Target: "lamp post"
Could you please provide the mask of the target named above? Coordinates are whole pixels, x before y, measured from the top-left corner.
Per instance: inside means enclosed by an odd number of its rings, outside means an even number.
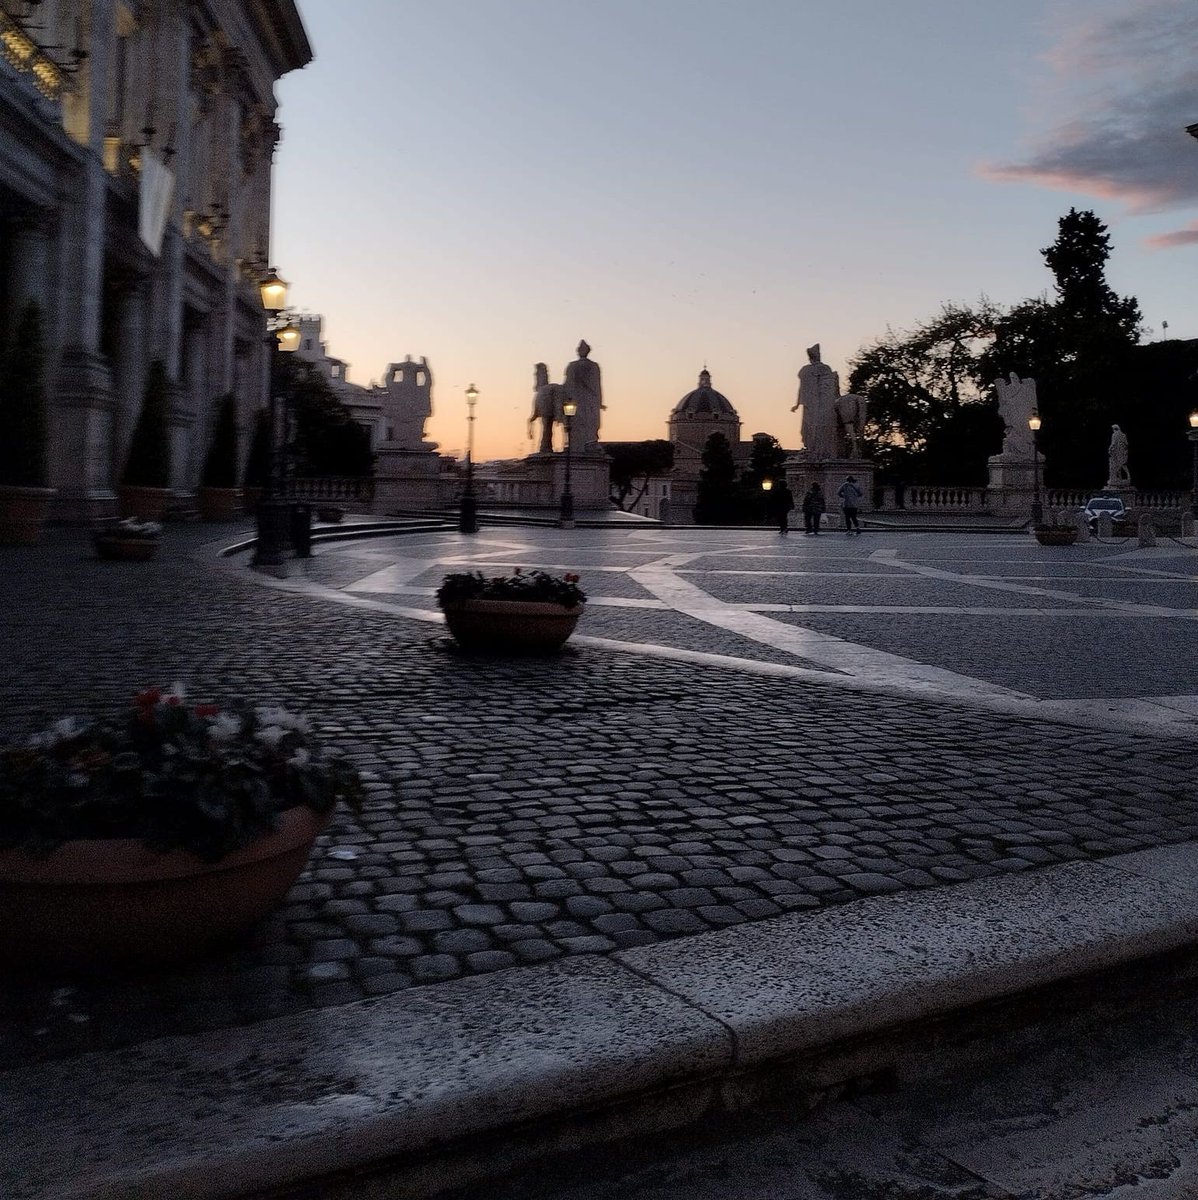
[[[770,478],[762,478],[761,485],[763,496],[763,524],[768,524],[769,518],[769,506],[770,496],[773,486],[773,480]]]
[[[1033,527],[1043,524],[1043,511],[1041,502],[1038,457],[1038,433],[1042,423],[1037,411],[1033,413],[1027,421],[1032,434],[1033,450],[1033,496],[1031,516]]]
[[[254,561],[257,565],[279,566],[283,563],[292,547],[290,527],[290,506],[286,497],[288,465],[287,454],[289,427],[288,394],[279,395],[278,356],[280,352],[293,352],[299,345],[299,331],[288,319],[285,312],[287,284],[273,267],[259,283],[261,301],[267,317],[267,333],[265,341],[269,348],[269,391],[270,459],[266,493],[257,510],[257,534]]]
[[[577,404],[572,400],[568,400],[563,403],[562,409],[565,420],[565,473],[564,490],[561,497],[559,523],[561,528],[574,528],[574,504],[572,492],[571,464],[572,448],[572,421],[577,411]]]
[[[477,505],[473,484],[473,439],[475,415],[474,410],[479,394],[472,382],[465,393],[468,410],[468,430],[466,454],[466,479],[461,501],[459,519],[459,530],[462,534],[478,532]]]
[[[1198,411],[1193,411],[1189,416],[1189,427],[1188,438],[1191,443],[1193,451],[1192,480],[1191,513],[1198,519]]]

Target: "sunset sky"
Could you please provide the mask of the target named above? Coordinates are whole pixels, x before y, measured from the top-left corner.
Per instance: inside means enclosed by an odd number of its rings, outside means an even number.
[[[703,365],[741,414],[743,437],[764,430],[797,447],[796,374],[814,341],[847,385],[848,361],[865,343],[934,315],[942,300],[1014,302],[1052,288],[1040,255],[1070,205],[1094,209],[1109,226],[1115,248],[1107,275],[1118,293],[1138,296],[1152,337],[1198,337],[1198,144],[1183,129],[1198,120],[1198,6],[1191,0],[900,0],[373,0],[298,0],[317,58],[279,84],[283,136],[277,159],[273,257],[298,308],[323,315],[329,351],[349,362],[351,380],[366,384],[407,354],[428,357],[435,381],[429,434],[447,453],[464,447],[467,385],[479,388],[476,457],[524,455],[535,362],[544,360],[557,381],[582,337],[603,369],[605,440],[664,437],[669,408],[695,385]]]

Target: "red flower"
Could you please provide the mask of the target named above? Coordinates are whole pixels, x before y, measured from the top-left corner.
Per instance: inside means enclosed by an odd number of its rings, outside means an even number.
[[[136,698],[136,702],[138,706],[146,709],[151,708],[158,703],[162,696],[162,691],[158,688],[151,688],[137,694]]]
[[[180,703],[180,698],[176,695],[173,694],[166,697],[164,703],[168,706],[178,706]]]
[[[194,707],[194,715],[198,717],[212,717],[219,713],[219,706],[215,704],[201,704]]]
[[[518,566],[514,568],[514,574],[519,576],[522,572],[522,568]]]

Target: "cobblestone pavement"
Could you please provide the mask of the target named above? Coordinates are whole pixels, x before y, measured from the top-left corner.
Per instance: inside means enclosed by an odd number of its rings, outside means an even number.
[[[522,661],[460,656],[435,623],[268,587],[243,566],[218,566],[199,549],[212,529],[170,527],[160,559],[146,565],[95,561],[79,533],[56,532],[40,548],[3,550],[0,560],[0,739],[10,741],[61,715],[118,711],[139,687],[182,679],[196,699],[241,697],[303,709],[324,736],[339,740],[367,774],[371,797],[361,818],[338,816],[284,907],[245,943],[199,965],[142,977],[0,981],[0,1065],[239,1023],[566,955],[605,952],[878,893],[925,887],[1198,837],[1198,796],[1190,741],[1056,724],[925,695],[857,691],[700,660],[680,661],[583,644],[557,659]],[[1197,593],[1188,551],[1130,554],[1089,546],[1069,562],[1005,537],[773,541],[760,533],[503,531],[472,541],[454,535],[321,545],[305,577],[324,587],[426,609],[445,562],[578,566],[596,603],[587,612],[587,632],[699,650],[859,672],[878,662],[897,679],[933,651],[962,690],[997,674],[992,658],[1052,621],[1057,607],[1023,608],[1030,587],[1051,590],[1047,601],[1092,612],[1101,651],[1084,670],[1066,659],[1020,665],[1013,650],[1003,661],[1012,685],[1029,692],[1038,681],[1068,694],[1190,691],[1192,616],[1172,592]],[[767,606],[818,590],[835,638],[807,641],[808,657],[766,642],[769,628],[788,629]],[[859,634],[868,656],[854,658],[846,635],[872,601],[891,606],[897,595],[944,623],[928,649],[882,612]],[[681,616],[663,602],[671,578],[717,580],[735,599],[699,603],[685,586]],[[970,611],[942,602],[941,587],[970,588]],[[747,638],[727,614],[753,616]],[[984,647],[958,631],[985,632]]]

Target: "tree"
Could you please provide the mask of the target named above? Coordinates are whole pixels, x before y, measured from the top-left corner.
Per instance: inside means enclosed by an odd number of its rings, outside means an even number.
[[[162,360],[153,360],[149,367],[146,380],[143,404],[133,435],[121,482],[127,486],[164,489],[169,487],[170,473],[170,448],[167,421],[167,375]]]
[[[860,353],[852,365],[848,390],[868,396],[869,414],[865,438],[868,455],[879,464],[881,481],[977,485],[986,482],[986,456],[1001,449],[1002,425],[994,399],[982,380],[980,355],[992,339],[1001,310],[983,297],[975,307],[947,303],[933,320],[904,333],[891,332]]]
[[[752,436],[752,445],[748,469],[742,477],[742,483],[755,494],[760,491],[764,479],[777,480],[784,478],[785,472],[784,466],[787,454],[776,437],[767,433],[757,433]]]
[[[245,468],[244,483],[245,488],[266,489],[269,483],[270,469],[270,418],[268,409],[260,409],[255,413],[254,426]]]
[[[3,378],[0,382],[0,484],[21,487],[45,487],[48,479],[47,450],[47,425],[44,380],[44,352],[41,312],[36,303],[30,300],[22,310],[4,365]]]
[[[736,478],[736,466],[728,439],[719,432],[709,435],[702,453],[702,467],[697,487],[697,502],[694,509],[694,518],[697,524],[733,524],[740,519],[740,499]]]
[[[611,476],[612,498],[623,512],[635,509],[647,490],[650,478],[668,473],[674,467],[674,444],[661,438],[639,442],[605,442],[603,447],[611,461]],[[631,502],[627,498],[636,489]]]
[[[216,401],[217,415],[213,436],[205,459],[202,476],[202,486],[216,488],[235,488],[237,484],[237,454],[238,444],[236,422],[236,400],[229,392]]]
[[[354,421],[347,407],[339,400],[326,379],[316,367],[293,356],[279,356],[276,381],[282,394],[286,395],[295,432],[292,441],[293,472],[302,477],[336,476],[369,476],[373,474],[374,455],[370,448],[368,430]]]

